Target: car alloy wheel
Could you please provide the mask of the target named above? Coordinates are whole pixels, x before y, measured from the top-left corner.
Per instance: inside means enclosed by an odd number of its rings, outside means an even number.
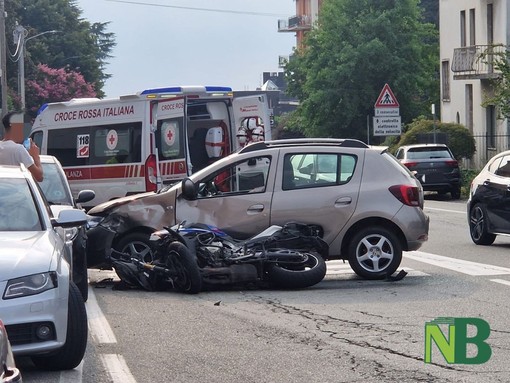
[[[496,235],[488,232],[486,208],[480,203],[476,203],[473,207],[470,212],[470,220],[469,222],[470,234],[473,242],[478,245],[491,245],[495,241]]]

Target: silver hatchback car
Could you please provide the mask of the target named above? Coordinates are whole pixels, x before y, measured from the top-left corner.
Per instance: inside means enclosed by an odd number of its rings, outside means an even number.
[[[105,244],[109,229],[117,233],[113,246],[117,249],[145,259],[150,255],[149,234],[155,230],[183,221],[209,224],[220,228],[235,238],[247,238],[274,224],[281,225],[292,221],[318,225],[322,228],[323,238],[329,245],[329,259],[345,259],[359,276],[369,279],[383,278],[395,272],[402,260],[402,251],[417,250],[428,238],[429,220],[423,210],[423,189],[418,180],[392,155],[383,147],[370,147],[360,141],[349,139],[294,139],[262,142],[251,144],[205,168],[179,183],[167,187],[156,193],[143,193],[103,203],[90,210],[88,214],[97,216],[100,224],[88,232],[89,241],[88,248],[97,254],[106,254]]]

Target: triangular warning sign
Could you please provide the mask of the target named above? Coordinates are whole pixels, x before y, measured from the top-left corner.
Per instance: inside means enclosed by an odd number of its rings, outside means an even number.
[[[391,89],[388,84],[385,84],[374,106],[375,108],[388,107],[396,108],[399,107],[399,104]]]

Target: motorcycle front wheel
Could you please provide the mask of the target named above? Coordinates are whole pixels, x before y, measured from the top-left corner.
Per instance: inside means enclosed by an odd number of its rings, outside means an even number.
[[[319,254],[307,252],[305,261],[299,264],[291,263],[278,263],[272,264],[268,267],[267,274],[269,282],[277,288],[290,289],[297,289],[309,287],[322,281],[326,274],[326,264],[324,260]]]
[[[184,244],[176,241],[171,243],[168,247],[166,263],[167,268],[171,270],[175,273],[175,277],[172,278],[174,288],[178,291],[190,294],[195,294],[201,291],[202,287],[202,279],[198,265],[195,258]]]

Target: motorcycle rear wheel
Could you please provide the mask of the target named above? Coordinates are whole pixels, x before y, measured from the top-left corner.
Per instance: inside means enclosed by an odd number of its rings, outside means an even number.
[[[176,272],[177,277],[173,278],[173,285],[176,290],[184,293],[193,294],[199,293],[202,288],[202,279],[198,265],[195,258],[187,247],[181,243],[176,241],[169,244],[168,249],[166,263],[167,268]]]
[[[271,264],[267,271],[268,281],[277,288],[290,289],[297,289],[309,287],[322,281],[326,274],[326,264],[323,258],[317,253],[308,252],[304,254],[307,256],[307,260],[303,263],[298,265],[281,263]]]

